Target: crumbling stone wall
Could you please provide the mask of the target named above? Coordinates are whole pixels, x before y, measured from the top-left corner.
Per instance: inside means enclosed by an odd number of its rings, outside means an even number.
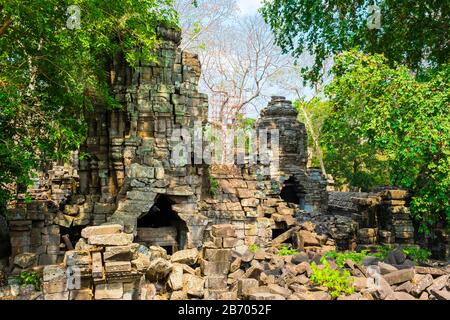
[[[119,55],[108,68],[112,93],[122,106],[122,109],[108,109],[99,99],[95,101],[94,111],[86,115],[89,129],[87,141],[81,148],[72,168],[55,166],[32,194],[32,202],[19,201],[10,207],[13,255],[31,251],[38,255],[38,262],[43,264],[60,262],[66,250],[70,250],[80,237],[79,233],[83,227],[118,223],[124,227],[124,232],[139,237],[138,222],[151,215],[160,200],[170,202],[171,210],[182,222],[187,230],[184,240],[178,240],[177,250],[199,247],[207,240],[211,225],[222,223],[232,223],[236,230],[238,244],[270,244],[275,232],[283,232],[295,223],[294,214],[299,207],[309,212],[314,211],[325,212],[327,204],[326,181],[319,172],[307,168],[307,140],[305,126],[297,121],[297,111],[282,97],[275,97],[263,111],[255,127],[259,130],[280,129],[280,146],[276,149],[280,162],[277,168],[262,161],[218,169],[205,164],[186,163],[183,167],[174,162],[172,155],[177,151],[176,146],[187,138],[181,129],[192,128],[194,123],[207,124],[208,98],[197,89],[201,69],[198,57],[179,49],[180,33],[176,30],[160,28],[161,43],[155,53],[158,62],[148,64],[138,60],[136,69],[131,69]],[[294,188],[300,201],[283,201],[283,191],[289,185]],[[209,177],[217,177],[220,187],[219,194],[211,198],[208,183]],[[141,230],[141,234],[152,234],[151,230]],[[63,238],[66,233],[70,239]]]

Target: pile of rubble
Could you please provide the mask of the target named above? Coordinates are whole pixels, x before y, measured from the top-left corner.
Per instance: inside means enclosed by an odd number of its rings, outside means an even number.
[[[292,228],[290,234],[274,240],[273,246],[266,248],[254,247],[238,244],[235,229],[231,224],[213,225],[209,232],[209,238],[200,249],[194,248],[178,251],[170,256],[163,248],[155,246],[148,248],[133,241],[133,235],[124,233],[122,225],[105,225],[85,228],[74,250],[66,251],[63,263],[42,267],[42,295],[29,288],[24,289],[11,285],[0,290],[0,299],[13,295],[18,299],[73,300],[183,300],[191,299],[224,300],[332,300],[332,295],[328,287],[318,285],[311,279],[313,262],[323,269],[323,254],[335,248],[332,240],[325,236],[315,234],[313,223],[303,223]],[[341,294],[337,300],[450,300],[450,267],[441,265],[417,266],[405,257],[401,250],[390,251],[385,261],[368,255],[359,265],[348,259],[343,266],[351,274],[350,282],[356,291],[349,295]],[[291,240],[298,253],[284,256],[280,246],[284,239]],[[338,270],[336,263],[329,259],[329,267]]]

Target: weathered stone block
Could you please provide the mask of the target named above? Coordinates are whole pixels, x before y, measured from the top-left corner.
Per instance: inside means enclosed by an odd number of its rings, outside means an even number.
[[[181,250],[174,253],[171,257],[171,261],[174,263],[180,263],[190,265],[192,265],[196,263],[198,258],[199,253],[197,249],[193,248],[194,249]]]
[[[217,262],[224,261],[229,262],[231,258],[231,250],[229,249],[204,249],[204,256],[203,258],[209,261],[213,262]]]
[[[64,258],[64,262],[65,266],[86,265],[92,264],[91,263],[91,257],[89,251],[88,251],[71,250],[66,252]]]
[[[123,246],[131,244],[133,241],[133,236],[134,235],[130,234],[120,233],[122,234],[109,234],[93,235],[88,238],[88,243],[92,245],[109,246]]]
[[[87,239],[93,236],[103,235],[118,234],[122,232],[123,232],[123,226],[118,224],[113,224],[111,225],[105,225],[92,227],[88,227],[84,228],[81,232],[82,237]]]
[[[79,290],[74,290],[70,291],[69,298],[69,300],[92,300],[93,298],[93,294],[91,289],[81,289]]]
[[[123,272],[130,272],[131,270],[131,262],[129,261],[111,261],[109,262],[105,262],[105,271],[106,273]]]
[[[54,293],[44,294],[44,300],[68,300],[69,298],[69,291],[64,291],[66,292],[62,292]]]
[[[95,287],[95,298],[96,300],[107,299],[121,299],[123,295],[123,287],[122,283],[111,283],[107,284],[97,284]]]
[[[222,224],[220,225],[213,225],[211,229],[211,232],[212,236],[217,237],[234,237],[235,235],[235,230],[233,225],[229,224]]]
[[[204,296],[204,290],[205,280],[197,276],[189,274],[184,274],[183,277],[183,281],[187,294],[194,297],[201,298]]]
[[[225,261],[215,262],[210,262],[202,259],[200,262],[201,269],[203,274],[207,276],[223,275],[227,275],[230,269],[230,262]]]
[[[172,271],[169,276],[168,283],[174,292],[175,291],[181,290],[183,287],[183,266],[179,264],[174,264],[173,267]]]
[[[238,239],[234,238],[226,237],[227,238],[223,238],[222,246],[225,248],[232,248],[236,246],[237,240]]]
[[[412,280],[413,279],[415,274],[414,269],[403,269],[401,270],[395,271],[390,273],[383,276],[386,281],[391,285],[401,283]]]
[[[134,246],[132,245],[128,245],[126,246],[122,246],[106,247],[103,256],[104,261],[128,261],[132,260],[134,251]]]
[[[38,259],[38,256],[34,253],[22,253],[20,254],[15,256],[14,259],[14,263],[15,265],[20,267],[21,268],[27,268],[36,264]]]

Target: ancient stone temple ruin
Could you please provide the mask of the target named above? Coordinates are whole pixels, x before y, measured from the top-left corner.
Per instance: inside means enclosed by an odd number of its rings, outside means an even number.
[[[40,264],[54,263],[62,258],[60,248],[71,249],[80,238],[81,231],[85,226],[117,223],[124,226],[124,231],[136,236],[137,241],[150,245],[160,245],[170,252],[201,246],[211,225],[225,222],[234,225],[237,235],[237,244],[250,244],[267,245],[277,235],[282,233],[295,223],[294,214],[298,208],[308,211],[326,211],[327,201],[326,180],[307,169],[307,142],[305,126],[297,121],[297,112],[284,97],[275,97],[262,112],[255,128],[259,130],[279,129],[279,165],[275,173],[259,160],[241,165],[216,166],[203,163],[180,166],[171,161],[177,136],[174,131],[193,127],[194,123],[207,124],[208,97],[197,90],[200,74],[200,65],[196,56],[178,49],[180,34],[173,30],[161,29],[162,40],[158,50],[158,63],[141,63],[134,71],[119,57],[110,70],[111,85],[114,96],[122,105],[123,109],[109,110],[98,101],[95,110],[87,116],[89,128],[87,141],[80,150],[80,157],[73,167],[55,166],[32,192],[33,203],[16,202],[9,212],[13,253],[30,252],[38,254]],[[217,195],[210,195],[211,179],[218,181]]]
[[[8,228],[10,248],[0,248],[2,252],[11,251],[11,272],[16,274],[35,266],[46,266],[43,271],[43,299],[182,299],[193,298],[216,299],[284,299],[296,294],[298,299],[329,299],[328,293],[302,291],[310,276],[309,259],[317,261],[324,252],[337,249],[355,249],[357,245],[369,246],[375,244],[414,243],[414,228],[408,214],[406,191],[389,191],[379,194],[343,194],[330,192],[327,178],[317,169],[307,167],[308,157],[306,128],[297,119],[298,113],[284,97],[274,96],[255,124],[256,131],[269,133],[267,150],[238,164],[219,165],[197,160],[192,149],[187,152],[185,165],[175,162],[173,156],[181,142],[190,143],[183,130],[192,131],[196,124],[207,125],[208,97],[197,90],[201,68],[197,57],[179,49],[180,33],[174,30],[161,28],[157,63],[139,62],[136,69],[129,68],[122,57],[118,57],[109,69],[112,92],[122,109],[109,109],[100,101],[96,101],[94,111],[87,116],[89,130],[86,142],[74,156],[73,164],[57,165],[43,174],[28,191],[31,201],[20,198],[10,203],[7,211],[8,227],[0,220],[0,236],[4,238]],[[285,259],[275,254],[282,243],[300,250],[299,255]],[[375,291],[375,297],[394,295],[389,285],[396,284],[396,278],[381,292]],[[448,240],[445,236],[438,250],[448,254]],[[443,296],[442,287],[433,287],[435,297]],[[79,282],[67,285],[75,273]],[[285,274],[296,278],[290,282],[284,279]],[[354,275],[361,277],[361,270],[353,269]],[[406,279],[411,281],[415,274],[408,273]],[[276,155],[276,163],[267,160]],[[278,137],[270,136],[276,128]]]

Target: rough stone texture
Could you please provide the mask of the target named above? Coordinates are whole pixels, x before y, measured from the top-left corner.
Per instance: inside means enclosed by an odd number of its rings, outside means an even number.
[[[414,269],[402,269],[404,270],[400,270],[392,272],[383,276],[386,281],[391,285],[401,283],[412,280],[414,278],[415,272],[414,274]]]
[[[123,246],[131,244],[133,240],[133,236],[132,235],[121,233],[123,234],[109,234],[97,235],[93,235],[88,239],[88,243],[93,245],[114,246]]]
[[[171,257],[171,261],[174,263],[180,263],[190,265],[192,265],[196,263],[198,258],[199,253],[197,249],[193,248],[194,249],[190,249],[178,251],[174,253]]]

